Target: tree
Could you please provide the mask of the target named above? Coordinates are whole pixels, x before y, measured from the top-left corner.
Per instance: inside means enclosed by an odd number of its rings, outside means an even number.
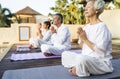
[[[113,2],[115,6],[115,9],[120,9],[120,0],[114,0]]]
[[[66,24],[84,24],[85,22],[84,11],[84,7],[81,5],[80,7],[79,4],[80,6],[79,2],[81,1],[85,1],[83,0],[69,0],[71,1],[65,0],[57,0],[56,3],[55,7],[51,7],[51,10],[55,11],[53,12],[61,13],[63,16],[65,25]],[[49,13],[49,17],[51,15],[53,15]]]
[[[86,0],[56,0],[56,2],[55,7],[51,7],[51,10],[55,11],[53,12],[61,13],[63,16],[65,25],[66,24],[85,24],[86,20],[85,16],[84,15],[84,11],[86,3]],[[120,0],[105,0],[106,4],[106,9],[109,9],[108,6],[110,2],[114,2],[112,3],[114,4],[116,8],[120,8]],[[48,16],[52,16],[52,15],[50,12]]]
[[[0,27],[10,27],[10,26],[12,22],[11,18],[14,17],[16,17],[16,19],[18,18],[13,14],[12,14],[10,10],[6,8],[2,8],[1,3],[0,5]],[[18,21],[19,20],[17,20],[17,21]]]
[[[120,0],[111,0],[109,1],[110,2],[106,1],[106,7],[105,8],[110,10],[113,9],[120,9]]]

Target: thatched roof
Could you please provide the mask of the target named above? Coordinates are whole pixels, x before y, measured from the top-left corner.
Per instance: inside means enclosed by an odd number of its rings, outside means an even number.
[[[19,14],[28,15],[43,15],[33,9],[27,6],[28,7],[26,7],[23,9],[16,12],[15,14]]]

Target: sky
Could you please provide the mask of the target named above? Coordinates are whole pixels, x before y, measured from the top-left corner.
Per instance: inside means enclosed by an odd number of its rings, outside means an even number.
[[[14,13],[26,7],[27,6],[28,6],[40,13],[46,16],[49,14],[47,13],[54,13],[51,9],[50,11],[50,7],[54,7],[55,5],[55,1],[57,0],[0,0],[0,4],[1,4],[3,8],[9,8],[7,9],[11,10],[12,13]]]

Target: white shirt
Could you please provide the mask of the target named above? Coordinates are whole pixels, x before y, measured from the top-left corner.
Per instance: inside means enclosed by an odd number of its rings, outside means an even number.
[[[96,51],[91,50],[85,43],[83,44],[82,53],[82,54],[87,55],[93,57],[100,57],[110,59],[113,57],[109,54],[112,52],[112,45],[111,38],[111,34],[108,29],[105,23],[103,22],[101,22],[93,25],[87,24],[84,28],[85,31],[88,39],[90,41],[95,45],[97,49],[102,49],[103,51],[101,53]]]
[[[46,31],[45,29],[44,31],[42,40],[45,41],[50,41],[52,34],[51,30]]]
[[[51,38],[51,41],[54,46],[59,47],[66,46],[64,47],[71,48],[70,35],[69,29],[63,24],[57,29],[57,33],[54,33]]]

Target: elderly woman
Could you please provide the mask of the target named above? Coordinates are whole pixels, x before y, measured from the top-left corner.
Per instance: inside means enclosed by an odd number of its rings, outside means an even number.
[[[102,0],[87,0],[87,4],[85,8],[85,15],[89,20],[90,21],[83,29],[79,27],[77,32],[79,36],[79,40],[81,40],[80,45],[81,47],[82,45],[82,50],[81,54],[77,54],[74,52],[67,51],[63,52],[62,57],[62,65],[65,67],[70,68],[69,71],[72,75],[76,75],[80,77],[90,76],[90,74],[95,75],[109,73],[113,71],[113,68],[110,59],[112,59],[111,53],[112,51],[111,38],[111,34],[108,29],[105,23],[103,22],[99,19],[99,15],[103,12],[105,4],[106,3]]]

